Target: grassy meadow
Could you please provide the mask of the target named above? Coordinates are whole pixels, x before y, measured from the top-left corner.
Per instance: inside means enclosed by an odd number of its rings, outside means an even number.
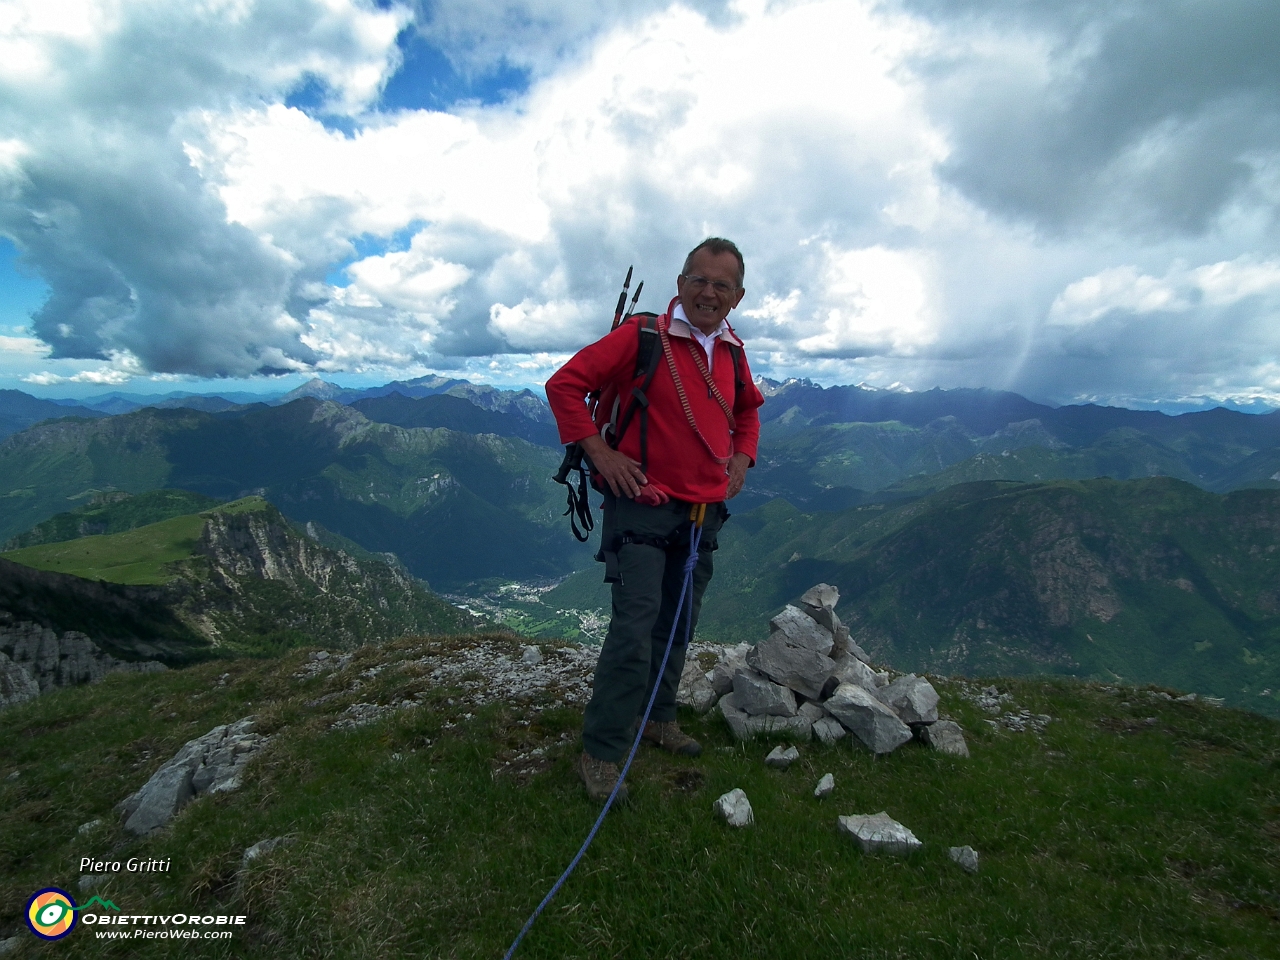
[[[87,578],[131,585],[161,584],[172,578],[165,565],[191,557],[206,519],[197,513],[173,518],[119,533],[93,536],[23,548],[0,554],[6,558],[33,568]]]
[[[914,743],[878,760],[850,743],[801,745],[801,760],[783,773],[762,765],[770,743],[737,744],[718,716],[681,718],[706,747],[698,761],[642,749],[629,779],[634,801],[610,814],[583,862],[520,946],[522,958],[787,958],[812,955],[865,958],[1262,958],[1280,955],[1280,724],[1259,715],[1165,698],[1153,689],[1027,679],[995,682],[1013,698],[1006,706],[1054,717],[1039,734],[996,727],[964,694],[976,685],[938,679],[942,711],[962,723],[973,754],[968,760],[933,753]],[[15,956],[352,957],[498,958],[570,859],[597,815],[572,771],[582,713],[575,707],[503,702],[474,708],[458,689],[436,686],[418,658],[481,642],[479,637],[452,637],[361,647],[345,669],[305,678],[303,650],[272,659],[210,663],[154,676],[112,676],[99,685],[58,691],[5,711],[0,768],[0,937],[21,935]],[[53,884],[76,892],[79,858],[172,857],[171,873],[119,875],[94,890],[128,913],[195,912],[248,915],[232,941],[104,941],[86,924],[58,944],[40,944],[22,927],[22,906],[34,890]],[[124,833],[111,809],[189,739],[251,713],[274,739],[252,763],[241,791],[196,799],[168,827],[142,840]],[[837,815],[884,811],[912,828],[925,847],[910,857],[868,856],[836,831]],[[329,729],[350,703],[396,703],[417,693],[423,704],[357,730]],[[714,798],[737,786],[754,806],[756,825],[735,831],[712,816]],[[969,876],[947,858],[947,847],[964,843],[981,852],[981,872]],[[242,852],[257,841],[281,835],[293,841],[242,867]],[[835,775],[835,793],[817,801],[812,788],[826,771]],[[518,659],[519,639],[489,636],[483,643],[507,645]]]

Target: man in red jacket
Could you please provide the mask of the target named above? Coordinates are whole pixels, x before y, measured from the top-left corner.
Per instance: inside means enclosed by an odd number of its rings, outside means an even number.
[[[596,669],[592,699],[585,712],[579,772],[590,796],[603,801],[614,788],[640,716],[656,683],[659,691],[643,738],[670,752],[696,757],[702,750],[676,723],[676,695],[688,638],[681,623],[664,673],[658,675],[683,581],[692,505],[708,505],[693,583],[693,621],[696,625],[702,595],[712,575],[718,531],[729,514],[723,503],[741,490],[748,467],[754,465],[763,397],[752,381],[741,344],[725,319],[744,297],[742,255],[731,241],[710,237],[691,251],[677,280],[677,296],[657,321],[662,355],[645,394],[648,402],[645,430],[632,423],[614,447],[603,439],[584,402],[590,393],[615,385],[623,412],[633,400],[640,335],[635,318],[577,353],[547,382],[546,391],[563,443],[579,443],[589,458],[597,487],[604,493],[601,554],[612,589],[612,618]]]

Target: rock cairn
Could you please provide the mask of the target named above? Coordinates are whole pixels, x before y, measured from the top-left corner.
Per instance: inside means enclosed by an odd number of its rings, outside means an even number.
[[[840,591],[828,584],[819,584],[806,591],[797,605],[789,605],[770,621],[772,635],[753,646],[745,643],[724,650],[712,670],[704,672],[692,657],[687,662],[679,700],[704,712],[715,705],[739,740],[777,733],[802,742],[814,737],[829,745],[849,734],[875,754],[888,753],[914,738],[945,753],[968,757],[968,749],[959,725],[938,718],[938,694],[927,679],[909,673],[891,680],[889,671],[877,668],[835,613]]]

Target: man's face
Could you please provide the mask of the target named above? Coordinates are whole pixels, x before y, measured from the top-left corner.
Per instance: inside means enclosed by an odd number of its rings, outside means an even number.
[[[688,275],[681,274],[677,280],[678,297],[690,322],[705,334],[713,332],[744,296],[745,291],[739,287],[739,269],[736,257],[728,251],[715,255],[704,247],[694,254]]]

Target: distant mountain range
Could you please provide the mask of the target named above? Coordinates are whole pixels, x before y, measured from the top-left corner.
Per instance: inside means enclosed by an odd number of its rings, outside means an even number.
[[[903,392],[765,381],[760,453],[717,555],[718,581],[703,610],[704,635],[724,640],[755,639],[768,615],[815,581],[839,584],[851,621],[867,645],[903,667],[970,673],[1043,671],[1161,681],[1267,710],[1280,686],[1279,578],[1269,524],[1280,503],[1280,413],[1249,414],[1221,409],[1177,415],[1087,405],[1052,407],[1006,392],[982,390]],[[566,529],[563,489],[549,481],[561,456],[550,411],[537,395],[430,377],[354,392],[315,380],[288,402],[145,408],[109,416],[12,393],[0,394],[0,416],[12,424],[50,415],[0,441],[0,537],[12,549],[114,530],[121,517],[112,498],[132,493],[133,522],[166,510],[203,511],[212,503],[256,495],[346,553],[393,554],[410,574],[457,595],[477,595],[502,583],[572,576],[543,596],[547,609],[589,611],[608,609],[590,547],[577,544]]]
[[[305,398],[333,401],[348,405],[362,400],[400,395],[407,398],[418,399],[445,394],[463,399],[485,410],[512,414],[537,423],[550,424],[554,422],[546,403],[530,390],[508,391],[463,380],[430,375],[406,381],[394,381],[377,387],[357,389],[341,387],[318,378],[288,392],[259,394],[240,391],[200,394],[178,391],[162,395],[134,394],[115,392],[82,400],[43,400],[15,390],[0,390],[0,439],[44,420],[68,415],[83,416],[120,415],[143,409],[192,409],[214,413],[255,405],[280,406]]]
[[[549,480],[559,461],[558,451],[516,438],[431,427],[406,428],[372,421],[356,409],[327,401],[303,399],[278,407],[260,405],[213,413],[184,409],[146,409],[109,418],[50,420],[0,442],[0,540],[6,540],[109,490],[137,493],[172,487],[223,500],[254,494],[266,497],[295,522],[314,521],[376,553],[394,552],[414,575],[443,587],[494,577],[516,579],[569,573],[579,561],[572,536],[558,521],[564,496]],[[537,426],[513,415],[513,431]]]

